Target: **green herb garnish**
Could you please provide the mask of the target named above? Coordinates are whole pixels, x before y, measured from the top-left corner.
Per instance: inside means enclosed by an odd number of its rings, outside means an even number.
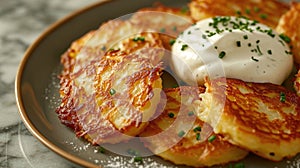
[[[142,157],[138,156],[135,156],[134,158],[134,162],[142,162],[143,161]]]
[[[212,142],[216,139],[216,135],[213,135],[208,138],[208,142]]]
[[[218,57],[222,59],[226,54],[226,52],[224,51],[222,51],[220,52]]]
[[[289,37],[282,33],[282,34],[279,35],[279,37],[287,43],[290,43],[291,41],[291,39]]]
[[[99,146],[97,151],[103,154],[105,153],[105,148],[104,148],[101,146]]]
[[[199,140],[201,139],[200,134],[201,133],[196,133],[196,140],[200,141]]]
[[[136,42],[141,41],[143,41],[141,42],[145,41],[145,37],[136,37],[132,39],[132,40]]]
[[[185,135],[185,131],[180,131],[178,134],[179,137],[183,137]]]
[[[269,50],[267,51],[269,55],[272,55],[272,50]]]
[[[280,92],[280,100],[281,102],[285,102],[286,100],[286,96],[284,92]]]
[[[111,94],[109,95],[114,95],[116,92],[116,90],[112,88],[111,88],[109,92]]]
[[[189,111],[188,114],[188,116],[193,116],[194,114],[194,112],[193,111]]]
[[[182,52],[183,51],[188,48],[188,45],[187,44],[183,44],[181,48]]]
[[[176,32],[177,31],[177,27],[175,26],[171,29]]]
[[[175,114],[174,116],[174,113],[170,112],[171,113],[168,113],[169,118],[174,118]]]
[[[250,9],[246,9],[245,12],[245,13],[249,15],[250,13]]]
[[[266,14],[260,14],[260,16],[259,14],[260,18],[265,19],[269,16]]]
[[[229,168],[245,168],[245,167],[244,163],[240,162],[239,163],[231,164],[230,163]]]
[[[256,62],[260,61],[252,56],[251,59]]]
[[[201,131],[202,128],[199,126],[196,127],[192,130],[195,132]]]
[[[177,41],[175,39],[171,39],[169,42],[170,45],[172,45]]]

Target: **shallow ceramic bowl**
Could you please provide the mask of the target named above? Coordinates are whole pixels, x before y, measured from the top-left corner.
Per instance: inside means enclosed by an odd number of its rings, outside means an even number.
[[[118,165],[125,167],[137,167],[142,165],[133,163],[130,158],[121,156],[111,153],[105,153],[97,152],[98,148],[90,145],[86,142],[76,138],[73,132],[65,126],[61,124],[56,115],[55,110],[59,102],[59,97],[58,93],[59,87],[59,82],[57,76],[61,69],[60,62],[60,57],[66,50],[74,40],[91,30],[97,29],[102,22],[112,19],[134,12],[140,8],[150,6],[157,0],[141,0],[132,2],[131,0],[116,0],[108,2],[99,3],[78,11],[53,25],[38,38],[30,47],[27,51],[20,65],[16,80],[16,96],[21,116],[25,124],[32,134],[44,144],[58,154],[76,163],[85,167],[93,167],[97,166],[106,167],[110,167]],[[266,168],[273,167],[286,167],[296,165],[300,166],[299,156],[291,160],[287,160],[277,163],[271,162],[252,155],[242,161],[250,168],[262,167]],[[159,167],[164,166],[171,167],[176,166],[171,163],[154,156],[146,158],[143,164],[146,167]],[[181,6],[185,5],[187,1],[160,0],[160,2],[169,6]]]

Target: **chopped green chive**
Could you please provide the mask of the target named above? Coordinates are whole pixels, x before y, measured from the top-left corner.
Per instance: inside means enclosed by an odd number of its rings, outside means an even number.
[[[208,138],[208,142],[212,142],[216,139],[216,135],[213,135]]]
[[[260,8],[256,7],[254,7],[254,11],[257,12],[261,11],[260,10]]]
[[[230,163],[229,168],[245,168],[245,167],[244,163],[240,162],[239,163],[231,164]]]
[[[201,139],[200,134],[201,133],[196,133],[196,140],[199,141]]]
[[[188,45],[187,44],[183,44],[181,48],[182,52],[183,51],[188,48]]]
[[[260,18],[265,19],[269,16],[266,14],[260,14],[260,16],[259,14]]]
[[[263,55],[263,54],[260,49],[259,45],[257,45],[257,49],[258,53],[259,56]]]
[[[248,39],[248,36],[246,35],[243,36],[244,39]]]
[[[201,131],[201,127],[199,126],[196,127],[192,130],[195,132]]]
[[[292,52],[290,51],[285,51],[286,54],[292,55]]]
[[[287,43],[290,43],[291,41],[291,39],[289,37],[282,33],[282,34],[279,35],[279,37]]]
[[[169,118],[174,118],[175,114],[174,116],[174,113],[170,112],[171,113],[168,113]]]
[[[116,90],[112,88],[111,88],[109,92],[111,94],[109,95],[114,95],[116,92]]]
[[[104,46],[100,49],[103,51],[107,50],[106,49],[106,46]]]
[[[178,134],[179,137],[183,137],[185,135],[185,131],[180,131]]]
[[[248,43],[248,47],[251,47],[251,43]]]
[[[110,52],[115,51],[115,49],[113,48],[111,48],[107,51]]]
[[[252,56],[251,59],[256,62],[260,61]]]
[[[188,116],[193,116],[194,114],[194,112],[193,111],[189,111],[188,114]]]
[[[165,28],[162,28],[161,27],[160,32],[164,33],[166,30]]]
[[[269,55],[272,55],[272,50],[269,50],[267,51]]]
[[[241,15],[241,11],[237,10],[236,13],[237,15]]]
[[[236,41],[236,43],[237,47],[241,47],[241,42],[240,41]]]
[[[175,26],[171,29],[176,32],[177,31],[177,27]]]
[[[254,21],[250,24],[253,26],[254,26],[259,22],[256,20],[252,20]]]
[[[188,31],[188,34],[191,34],[191,31]]]
[[[250,9],[246,9],[245,11],[247,15],[248,14],[249,16],[250,12]]]
[[[143,41],[141,42],[145,41],[145,37],[136,37],[132,39],[132,40],[136,42],[141,41]]]
[[[189,10],[190,9],[186,6],[183,6],[181,9],[181,13],[187,13]]]
[[[219,58],[223,59],[222,58],[226,55],[226,52],[225,51],[221,51],[219,54]]]
[[[177,41],[175,39],[171,39],[169,42],[170,45],[172,45]]]
[[[98,147],[98,152],[99,152],[103,154],[105,153],[105,148],[104,148],[101,146]]]
[[[265,30],[266,33],[273,38],[275,37],[275,34],[274,34],[272,29],[268,29],[270,30]]]
[[[180,86],[177,84],[175,84],[171,87],[176,88]]]
[[[142,162],[143,161],[142,157],[138,156],[135,156],[134,158],[134,162]]]
[[[281,102],[285,102],[286,100],[286,96],[284,92],[280,92],[280,100]]]

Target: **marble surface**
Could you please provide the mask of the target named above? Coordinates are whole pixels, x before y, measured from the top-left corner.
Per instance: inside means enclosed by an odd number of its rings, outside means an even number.
[[[100,0],[53,0],[49,1],[43,0],[0,0],[0,168],[26,168],[30,167],[63,168],[79,167],[59,156],[47,148],[29,133],[21,121],[16,104],[15,98],[14,87],[15,76],[20,62],[26,50],[47,27],[71,13],[85,6],[98,2]]]

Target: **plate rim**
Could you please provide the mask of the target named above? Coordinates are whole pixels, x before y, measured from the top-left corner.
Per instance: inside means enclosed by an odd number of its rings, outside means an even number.
[[[112,1],[113,0],[101,0],[103,1],[95,2],[86,6],[78,9],[65,16],[51,24],[42,32],[26,50],[18,66],[18,67],[15,79],[15,88],[14,90],[15,94],[16,104],[18,108],[18,112],[20,116],[22,121],[26,127],[34,137],[40,141],[44,145],[57,154],[70,161],[76,164],[86,167],[103,167],[100,165],[96,165],[81,158],[71,154],[64,150],[59,147],[45,137],[34,125],[30,120],[25,109],[24,102],[22,98],[22,91],[21,86],[24,69],[30,57],[33,52],[39,45],[41,41],[47,38],[49,34],[53,32],[62,25],[66,23],[72,19],[82,14],[99,6],[103,5]]]

